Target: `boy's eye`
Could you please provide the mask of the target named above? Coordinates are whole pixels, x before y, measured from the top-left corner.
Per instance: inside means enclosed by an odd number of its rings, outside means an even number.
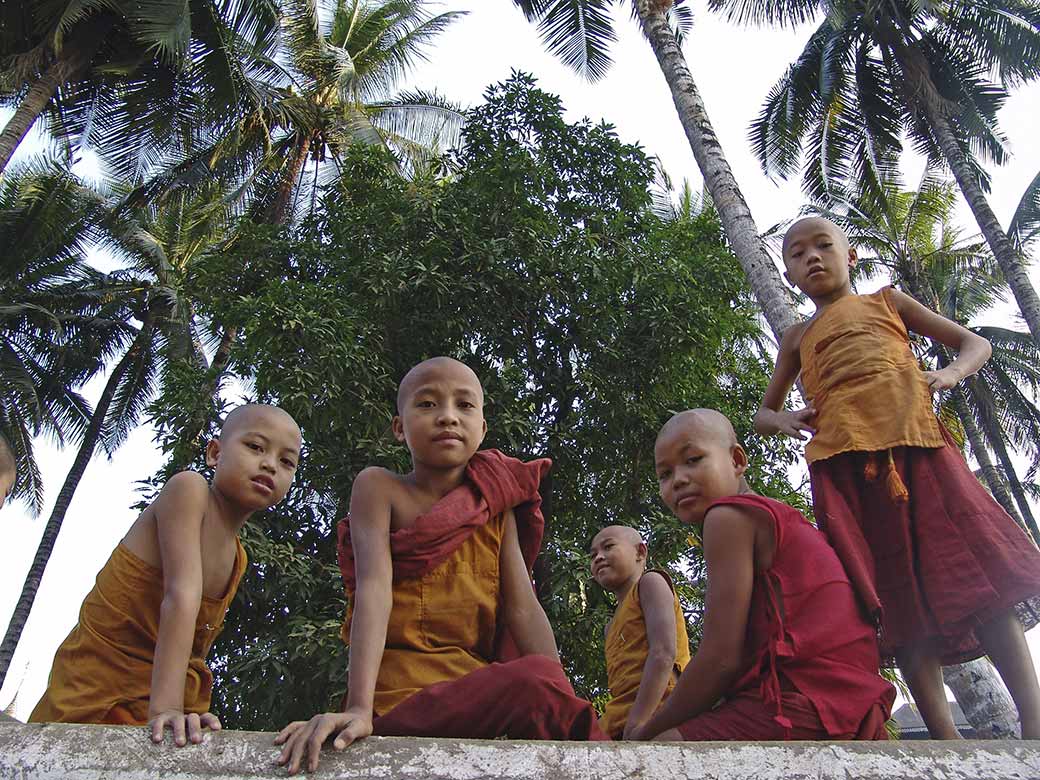
[[[686,463],[690,464],[694,464],[700,461],[703,457],[698,455],[699,456],[691,456],[687,458]]]
[[[420,408],[430,408],[434,406],[433,401],[427,400],[417,402],[416,406]]]
[[[289,468],[296,469],[296,463],[292,460],[288,458],[281,458],[281,462]]]
[[[671,472],[669,471],[663,471],[658,473],[658,478],[659,482],[666,480],[670,476]]]
[[[249,448],[255,451],[259,451],[263,448],[258,443],[254,442],[247,442],[246,445]]]

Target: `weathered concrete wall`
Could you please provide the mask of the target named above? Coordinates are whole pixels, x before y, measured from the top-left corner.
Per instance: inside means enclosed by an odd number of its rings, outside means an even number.
[[[1040,742],[994,741],[983,742],[789,743],[610,744],[369,738],[341,753],[327,752],[318,771],[308,777],[352,780],[487,780],[491,778],[573,780],[599,780],[693,778],[722,780],[1040,780]],[[273,734],[228,731],[208,736],[203,745],[178,748],[153,746],[143,728],[59,725],[26,725],[0,721],[0,778],[7,780],[99,780],[106,778],[125,780],[203,780],[285,776],[284,770],[273,764],[278,752],[272,744]]]

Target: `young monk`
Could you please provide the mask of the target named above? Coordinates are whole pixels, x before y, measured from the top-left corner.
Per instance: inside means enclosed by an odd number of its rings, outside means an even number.
[[[6,437],[0,432],[0,507],[1,509],[13,490],[17,477],[17,465],[12,446]]]
[[[212,484],[197,472],[181,471],[167,482],[156,499],[140,514],[97,577],[97,582],[81,607],[78,623],[57,651],[46,692],[31,715],[30,721],[149,725],[153,742],[162,742],[165,728],[171,728],[175,745],[201,742],[203,728],[220,729],[220,722],[209,710],[213,677],[204,660],[223,623],[224,616],[246,566],[246,554],[237,536],[252,513],[276,505],[286,494],[295,476],[301,448],[301,432],[291,416],[275,406],[254,404],[237,407],[226,418],[220,436],[207,444],[206,461],[214,469]]]
[[[600,586],[614,595],[617,603],[615,614],[605,630],[605,650],[608,681],[611,697],[599,725],[614,739],[628,739],[648,718],[675,686],[676,681],[690,659],[689,643],[684,616],[670,579],[665,572],[655,569],[646,572],[647,546],[634,528],[612,524],[594,536],[591,547],[591,566],[593,577]]]
[[[798,438],[813,434],[806,448],[816,517],[874,615],[880,615],[882,655],[896,659],[933,739],[959,738],[944,693],[940,665],[989,655],[1009,688],[1019,712],[1023,738],[1040,739],[1040,690],[1023,631],[1012,607],[1040,592],[1040,553],[976,479],[934,413],[930,393],[948,389],[977,371],[990,355],[989,342],[888,286],[871,295],[853,295],[849,274],[857,259],[844,232],[830,220],[814,217],[795,222],[783,240],[786,277],[815,303],[817,310],[809,321],[790,327],[783,336],[775,370],[756,418],[756,430],[763,434],[783,433]],[[907,342],[911,330],[956,350],[957,358],[937,371],[922,371]],[[806,396],[806,409],[784,410],[785,398],[800,371]]]
[[[534,593],[530,573],[540,545],[543,526],[537,485],[551,464],[547,459],[524,463],[493,450],[476,452],[486,433],[483,390],[474,372],[456,360],[440,356],[414,366],[401,381],[392,426],[395,437],[409,447],[413,469],[404,475],[381,468],[368,467],[354,480],[349,515],[339,526],[339,556],[350,606],[342,633],[351,648],[345,709],[287,725],[274,741],[285,746],[278,760],[293,775],[304,765],[313,772],[324,740],[332,735],[336,751],[369,734],[487,738],[505,735],[521,739],[602,739],[591,704],[576,697],[560,665],[551,627]],[[521,657],[504,663],[496,640],[506,631]]]
[[[754,494],[743,477],[749,463],[728,419],[715,410],[697,409],[675,414],[660,431],[655,447],[655,464],[662,500],[682,523],[701,526],[708,581],[702,641],[671,694],[634,737],[664,740],[785,740],[886,739],[885,726],[896,691],[878,674],[879,658],[874,630],[861,613],[853,589],[835,553],[823,536],[799,512],[783,503]]]

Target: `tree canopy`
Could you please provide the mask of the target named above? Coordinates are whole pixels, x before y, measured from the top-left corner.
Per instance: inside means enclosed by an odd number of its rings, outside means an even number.
[[[657,501],[651,456],[656,431],[673,410],[709,405],[731,413],[743,435],[768,378],[750,296],[711,209],[669,220],[655,216],[650,204],[655,165],[638,147],[621,142],[609,126],[564,122],[559,101],[519,75],[491,89],[469,118],[463,149],[444,160],[453,175],[447,180],[402,180],[392,158],[376,148],[353,147],[346,156],[343,177],[324,197],[324,209],[296,229],[254,228],[226,252],[195,264],[193,289],[208,291],[199,310],[240,329],[231,363],[258,399],[278,401],[300,422],[307,442],[295,488],[284,503],[254,523],[245,538],[253,562],[216,650],[216,709],[229,727],[266,728],[338,703],[345,682],[346,654],[337,635],[345,602],[335,559],[334,521],[346,511],[353,477],[367,464],[408,469],[408,452],[389,436],[397,381],[413,363],[435,354],[453,354],[473,367],[486,385],[489,434],[485,444],[522,457],[550,456],[556,464],[546,488],[547,534],[535,579],[577,690],[595,698],[605,692],[601,634],[610,611],[605,595],[587,576],[587,545],[598,528],[615,521],[636,525],[650,538],[654,562],[671,570],[688,596],[697,595],[702,573],[697,555],[689,555],[688,531],[670,520]],[[747,437],[756,487],[791,499],[785,468],[795,455],[789,444]],[[177,404],[192,397],[191,382],[170,389],[157,403],[175,420]]]

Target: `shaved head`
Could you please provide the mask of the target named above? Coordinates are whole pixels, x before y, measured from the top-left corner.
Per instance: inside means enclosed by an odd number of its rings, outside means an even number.
[[[789,246],[794,240],[822,233],[827,233],[843,243],[846,249],[850,246],[849,240],[843,229],[831,220],[820,216],[811,216],[797,220],[789,227],[784,236],[782,244],[782,254],[786,255]]]
[[[419,387],[432,378],[448,374],[457,379],[473,383],[482,404],[484,395],[482,386],[478,377],[470,368],[460,361],[446,356],[438,356],[426,360],[411,368],[402,379],[399,385],[396,402],[399,415],[405,405],[407,398]]]
[[[599,540],[608,536],[637,546],[643,542],[642,538],[638,531],[630,526],[618,525],[611,525],[600,530],[593,539],[593,545]]]
[[[699,440],[717,443],[727,448],[738,445],[736,434],[729,419],[717,410],[701,408],[687,410],[676,414],[668,420],[658,433],[657,439],[658,443],[665,437],[680,430],[696,434]]]
[[[277,406],[266,404],[245,404],[235,408],[227,415],[221,428],[221,435],[226,436],[240,428],[250,426],[262,427],[264,423],[272,421],[291,427],[300,436],[299,428],[295,420],[284,410]]]

